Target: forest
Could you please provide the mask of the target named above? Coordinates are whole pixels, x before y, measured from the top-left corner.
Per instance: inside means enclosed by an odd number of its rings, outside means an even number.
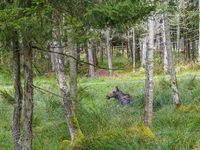
[[[0,0],[0,150],[122,150],[200,150],[200,145],[200,11],[200,0]]]

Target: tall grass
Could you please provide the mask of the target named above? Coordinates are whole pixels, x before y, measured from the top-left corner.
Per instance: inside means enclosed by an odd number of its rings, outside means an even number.
[[[115,84],[111,83],[92,85],[79,85],[78,92],[78,103],[75,110],[77,115],[80,127],[85,137],[82,148],[90,150],[113,150],[125,150],[142,149],[149,150],[160,149],[164,150],[185,149],[196,149],[200,148],[200,132],[200,111],[196,111],[188,113],[181,112],[175,109],[172,99],[170,85],[168,81],[163,80],[154,84],[154,106],[152,130],[155,136],[154,140],[143,136],[129,129],[138,125],[142,122],[144,107],[145,87],[144,83],[119,83],[118,86],[124,93],[129,93],[134,101],[129,105],[122,107],[117,106],[118,101],[114,99],[106,99],[106,95],[114,89]],[[43,93],[35,90],[34,95],[34,113],[33,134],[34,132],[33,147],[34,150],[56,150],[63,149],[61,141],[70,139],[61,99],[58,97]],[[13,149],[12,132],[12,118],[14,105],[11,103],[0,98],[0,121],[0,149],[5,150]],[[195,79],[183,80],[179,81],[179,89],[181,101],[184,106],[193,105],[200,105],[200,98],[199,94],[200,88],[200,82]],[[60,92],[58,86],[45,85],[42,87],[51,91],[51,92],[58,93]],[[8,93],[13,94],[13,93],[7,90]]]

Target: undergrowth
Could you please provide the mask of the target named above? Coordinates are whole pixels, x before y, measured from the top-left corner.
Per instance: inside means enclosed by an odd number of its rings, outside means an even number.
[[[110,83],[105,84],[79,85],[78,90],[78,102],[76,108],[76,113],[81,130],[84,136],[84,139],[79,149],[95,150],[127,150],[140,149],[151,150],[160,149],[164,150],[187,149],[200,149],[200,134],[199,130],[200,126],[200,110],[189,112],[180,111],[176,110],[173,101],[169,81],[162,80],[154,83],[154,94],[153,117],[153,122],[151,130],[155,138],[150,138],[141,134],[138,134],[135,129],[141,124],[144,111],[144,107],[145,87],[144,83],[117,83],[118,87],[125,93],[130,94],[133,100],[131,104],[123,107],[117,106],[118,101],[114,99],[106,99],[106,95],[112,91],[116,84]],[[34,135],[33,144],[33,149],[38,150],[42,149],[47,150],[57,150],[66,149],[62,147],[63,141],[70,140],[70,137],[65,117],[61,98],[49,94],[41,93],[35,90],[34,93],[34,112],[33,131]],[[0,122],[0,149],[5,150],[14,149],[12,137],[12,119],[14,105],[1,96],[0,101]],[[178,82],[180,98],[183,106],[187,107],[194,106],[200,106],[200,98],[199,94],[200,88],[200,82],[194,78],[189,80],[182,80]],[[60,92],[58,86],[47,85],[43,85],[44,88],[58,94]],[[15,94],[10,90],[4,89],[12,98]]]

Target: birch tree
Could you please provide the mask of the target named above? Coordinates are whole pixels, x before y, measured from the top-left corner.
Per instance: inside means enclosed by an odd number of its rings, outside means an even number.
[[[172,91],[173,95],[173,100],[177,108],[179,108],[181,105],[180,99],[179,98],[177,82],[176,74],[175,69],[173,57],[172,52],[171,46],[170,31],[168,17],[168,13],[165,9],[164,18],[164,27],[165,31],[164,29],[166,40],[165,38],[166,44],[166,46],[168,58],[168,65],[170,74],[171,86]],[[167,8],[167,5],[168,1],[166,0],[164,0],[164,4],[165,4]]]
[[[112,60],[111,55],[110,42],[110,28],[107,28],[106,33],[106,48],[107,46],[106,50],[107,49],[108,58],[108,62],[109,72],[111,76],[112,74]]]
[[[148,42],[148,48],[146,58],[147,56],[146,65],[146,73],[145,90],[145,104],[144,113],[143,122],[146,127],[151,128],[152,121],[153,103],[153,56],[154,38],[154,23],[153,16],[149,16],[148,21],[148,29],[149,33]]]
[[[90,67],[89,68],[90,77],[93,78],[95,77],[95,73],[94,62],[92,48],[91,44],[88,42],[88,55],[89,63],[93,65],[88,66]]]
[[[133,73],[135,73],[135,30],[133,26],[132,31],[133,36],[132,34],[133,38]]]
[[[168,58],[167,54],[166,41],[165,29],[164,20],[163,22],[162,26],[163,25],[162,29],[162,33],[163,45],[163,57],[164,59],[163,58],[164,62],[164,74],[166,75],[168,72]]]

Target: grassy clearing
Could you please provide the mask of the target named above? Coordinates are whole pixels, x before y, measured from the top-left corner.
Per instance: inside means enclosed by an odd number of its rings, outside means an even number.
[[[154,106],[152,131],[156,138],[149,138],[137,133],[133,128],[141,124],[144,110],[144,103],[145,87],[144,83],[119,83],[118,86],[124,93],[128,93],[132,96],[133,101],[130,105],[123,107],[118,107],[116,99],[106,99],[105,96],[114,89],[115,83],[96,85],[79,85],[78,92],[78,103],[76,106],[76,112],[80,127],[86,139],[82,145],[82,148],[90,150],[105,150],[109,149],[118,150],[128,149],[126,150],[139,149],[151,150],[158,149],[166,150],[183,149],[200,149],[200,110],[188,113],[176,110],[172,101],[170,86],[169,81],[161,80],[163,81],[156,82],[154,88]],[[41,93],[35,90],[34,95],[34,119],[33,130],[34,134],[33,147],[34,150],[42,149],[47,150],[57,150],[62,149],[62,141],[70,139],[61,99],[52,95]],[[0,99],[0,121],[0,141],[1,149],[7,150],[13,149],[12,134],[11,130],[12,126],[13,104],[2,97]],[[183,80],[179,81],[179,90],[182,103],[185,106],[195,105],[200,106],[200,95],[199,97],[200,83],[198,80],[193,79],[189,80]],[[58,93],[60,92],[58,86],[47,85],[43,85],[43,88],[50,90],[51,92]],[[9,89],[8,92],[13,96],[13,90]]]

